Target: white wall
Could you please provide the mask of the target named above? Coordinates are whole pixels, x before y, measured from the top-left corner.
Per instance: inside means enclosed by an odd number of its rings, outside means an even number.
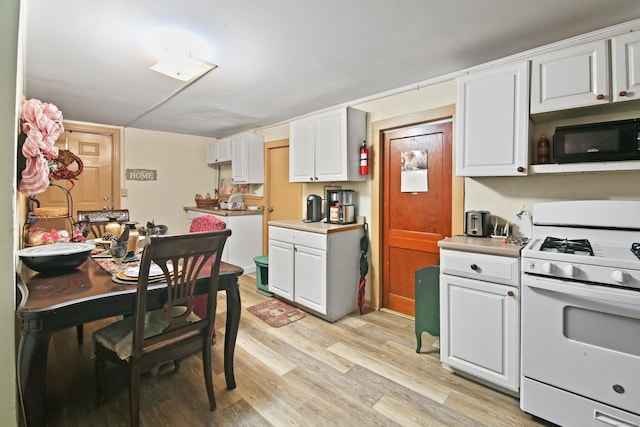
[[[14,252],[18,245],[18,221],[16,213],[17,183],[16,177],[17,129],[17,112],[22,93],[23,82],[21,77],[22,63],[21,39],[19,40],[19,18],[20,0],[3,0],[0,4],[0,55],[3,59],[0,63],[0,139],[6,155],[0,156],[0,181],[5,183],[0,189],[0,200],[5,200],[0,205],[0,216],[3,220],[0,225],[0,284],[0,340],[3,344],[0,353],[0,418],[2,425],[11,426],[17,425],[17,390],[16,386],[15,309],[16,292]]]
[[[154,220],[156,224],[168,225],[168,232],[173,234],[188,232],[185,212],[182,206],[195,206],[195,194],[213,193],[217,185],[217,170],[207,166],[207,144],[216,139],[131,128],[125,128],[123,132],[122,149],[121,186],[127,189],[129,195],[121,199],[122,208],[130,210],[131,221],[138,221],[141,227],[148,221]],[[157,181],[140,181],[126,180],[126,169],[152,169],[157,171]]]

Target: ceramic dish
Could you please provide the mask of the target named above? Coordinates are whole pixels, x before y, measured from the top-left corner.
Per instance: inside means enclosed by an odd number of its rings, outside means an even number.
[[[17,251],[17,254],[25,265],[31,269],[38,272],[48,274],[59,274],[71,271],[88,259],[93,249],[95,249],[95,245],[90,243],[54,243],[54,244],[30,247]]]
[[[123,271],[124,275],[128,277],[137,279],[139,275],[140,267],[136,266],[137,267],[130,267]],[[149,271],[149,277],[158,276],[164,274],[161,268],[156,264],[151,264]],[[172,265],[167,265],[169,272],[173,271]]]

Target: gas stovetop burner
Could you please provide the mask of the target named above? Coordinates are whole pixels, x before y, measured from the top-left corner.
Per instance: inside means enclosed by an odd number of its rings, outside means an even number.
[[[594,256],[593,250],[590,243],[587,239],[563,239],[552,237],[547,237],[540,248],[541,251],[571,254]]]
[[[632,243],[631,250],[634,255],[640,259],[640,243]]]

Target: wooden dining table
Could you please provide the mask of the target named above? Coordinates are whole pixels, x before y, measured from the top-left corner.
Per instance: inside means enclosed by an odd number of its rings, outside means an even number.
[[[130,315],[134,313],[136,292],[136,285],[114,283],[110,273],[106,272],[94,259],[90,258],[72,272],[59,275],[45,275],[36,273],[22,264],[17,275],[18,297],[17,316],[22,319],[23,327],[18,351],[17,372],[20,397],[27,426],[44,426],[46,422],[45,404],[46,392],[46,374],[48,347],[53,332],[90,322],[115,316]],[[234,353],[240,318],[241,306],[238,278],[244,273],[241,267],[221,262],[218,291],[226,291],[227,308],[224,347],[224,370],[227,388],[231,390],[236,387],[233,366]],[[161,308],[166,298],[166,285],[156,284],[149,291],[148,301],[149,309]],[[208,275],[198,280],[195,293],[207,293]]]

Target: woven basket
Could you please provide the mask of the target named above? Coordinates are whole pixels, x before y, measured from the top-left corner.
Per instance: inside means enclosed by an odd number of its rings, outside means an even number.
[[[217,206],[218,206],[218,199],[195,199],[197,207],[200,208],[213,208]]]

